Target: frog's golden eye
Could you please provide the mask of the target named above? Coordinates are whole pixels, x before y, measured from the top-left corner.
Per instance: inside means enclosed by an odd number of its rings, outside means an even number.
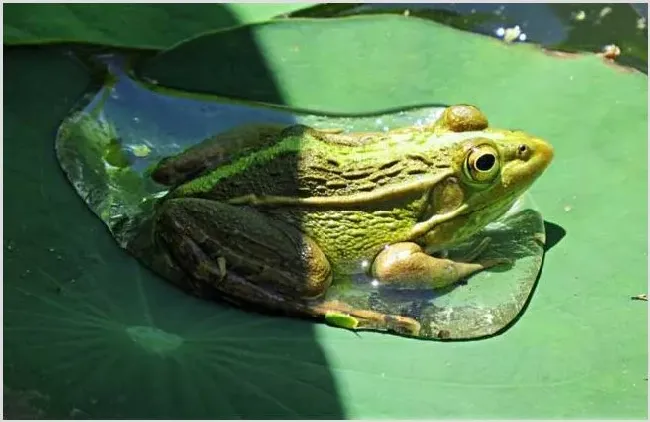
[[[483,183],[492,181],[499,171],[500,164],[497,150],[493,147],[489,145],[481,145],[471,149],[467,155],[464,169],[467,177],[472,181],[478,183]]]

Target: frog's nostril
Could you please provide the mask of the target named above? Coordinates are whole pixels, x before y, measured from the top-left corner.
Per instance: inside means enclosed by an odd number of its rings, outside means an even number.
[[[533,149],[529,146],[525,144],[520,144],[517,148],[517,157],[521,160],[527,161],[533,154]]]

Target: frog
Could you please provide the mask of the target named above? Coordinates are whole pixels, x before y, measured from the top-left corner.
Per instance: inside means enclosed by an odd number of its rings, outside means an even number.
[[[329,288],[349,282],[351,276],[362,274],[384,288],[440,290],[457,285],[483,270],[513,263],[507,258],[480,258],[491,242],[487,237],[476,243],[465,256],[452,258],[445,252],[480,233],[485,226],[502,216],[546,169],[554,157],[553,147],[546,141],[521,130],[490,128],[486,115],[474,105],[449,105],[434,122],[375,132],[346,132],[340,129],[320,129],[301,124],[275,124],[242,126],[207,140],[176,155],[161,159],[150,174],[154,181],[169,188],[156,207],[152,235],[169,265],[181,271],[196,292],[206,287],[234,304],[323,320],[331,325],[351,329],[379,329],[417,337],[422,327],[416,318],[355,307],[325,296]]]

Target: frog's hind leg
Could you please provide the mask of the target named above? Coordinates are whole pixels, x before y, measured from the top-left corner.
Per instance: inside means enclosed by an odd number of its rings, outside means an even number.
[[[321,297],[329,287],[332,277],[330,265],[324,254],[315,242],[295,227],[272,218],[252,208],[233,206],[216,201],[194,198],[166,200],[159,209],[157,219],[156,240],[169,257],[187,276],[188,284],[199,284],[208,288],[213,288],[243,303],[255,303],[265,307],[286,310],[305,301]]]
[[[362,309],[358,309],[336,300],[330,300],[310,307],[314,316],[323,317],[328,324],[339,327],[356,330],[363,329],[382,330],[386,330],[409,336],[418,336],[420,332],[421,326],[419,322],[412,318],[396,315],[391,315],[369,310]]]

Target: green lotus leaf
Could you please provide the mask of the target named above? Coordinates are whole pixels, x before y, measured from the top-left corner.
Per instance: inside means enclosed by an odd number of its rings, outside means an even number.
[[[56,49],[5,49],[4,144],[4,352],[5,414],[60,418],[432,418],[647,418],[647,303],[629,299],[647,291],[647,75],[610,65],[595,55],[564,57],[546,54],[533,46],[508,45],[420,20],[395,17],[373,16],[326,20],[287,20],[233,29],[190,40],[140,65],[139,76],[168,87],[326,112],[360,113],[426,104],[472,103],[482,108],[494,126],[520,128],[549,140],[557,150],[554,163],[530,191],[546,221],[547,253],[535,293],[522,318],[502,335],[473,342],[429,342],[370,333],[357,333],[287,318],[262,316],[194,299],[153,275],[122,250],[60,172],[53,146],[57,128],[85,91],[91,90],[89,76],[81,64]],[[165,34],[154,30],[158,46],[174,44]]]
[[[242,24],[261,21],[306,7],[310,3],[272,4],[257,5],[232,3],[228,4],[70,4],[11,4],[3,6],[4,18],[3,26],[4,34],[3,41],[5,45],[13,45],[67,43],[97,44],[116,47],[150,49],[164,49],[203,32],[226,28]]]

